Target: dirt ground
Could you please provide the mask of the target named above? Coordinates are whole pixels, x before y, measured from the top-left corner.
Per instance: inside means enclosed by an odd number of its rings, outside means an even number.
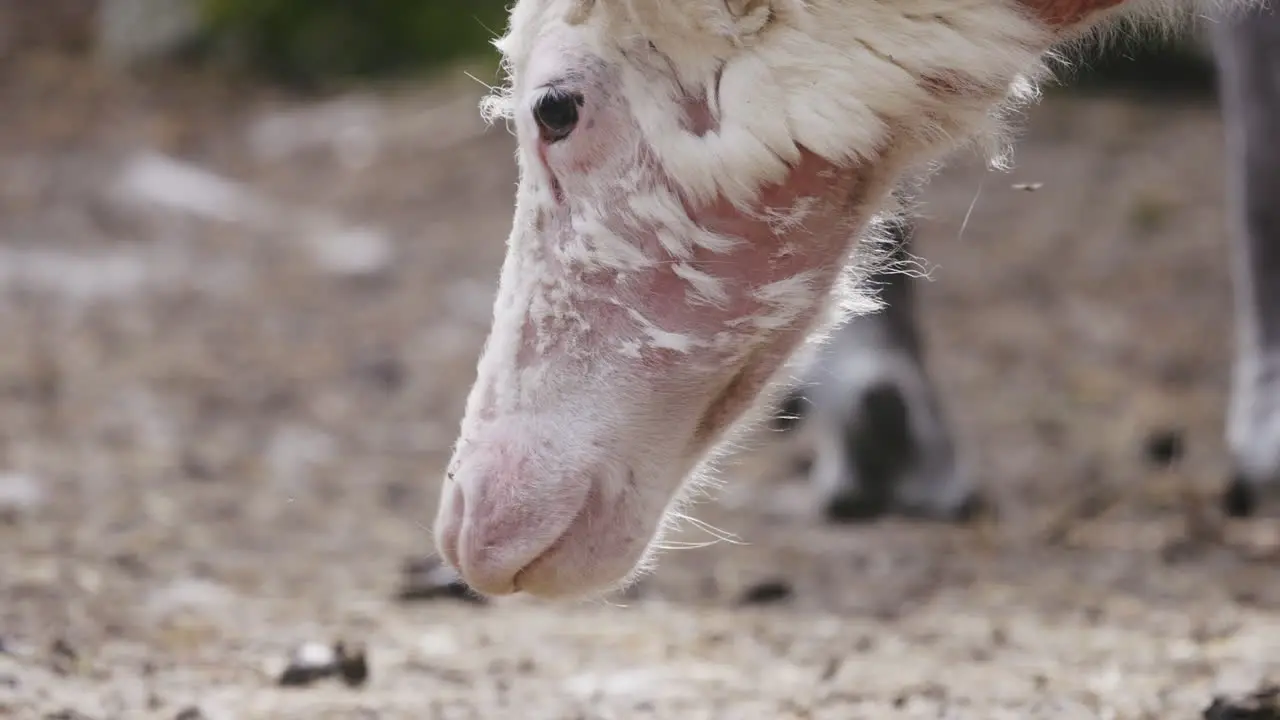
[[[1198,719],[1217,693],[1244,694],[1280,676],[1280,523],[1223,523],[1213,498],[1225,473],[1221,433],[1231,342],[1219,124],[1212,100],[1139,102],[1121,97],[1051,97],[1031,113],[1010,174],[987,173],[972,157],[956,160],[926,192],[920,251],[935,267],[924,297],[930,352],[951,412],[999,514],[967,528],[892,521],[834,529],[782,509],[803,491],[766,437],[724,473],[724,487],[695,514],[738,539],[665,555],[656,574],[630,596],[582,606],[399,599],[403,562],[429,554],[437,486],[485,332],[513,196],[512,140],[500,128],[485,132],[474,109],[479,87],[470,81],[304,102],[203,77],[115,78],[68,61],[34,58],[7,66],[0,85],[0,717],[61,719],[630,718]],[[368,680],[352,688],[333,678],[282,688],[277,677],[296,645],[339,641],[367,648]],[[1154,467],[1146,448],[1153,433],[1181,437],[1186,451],[1172,467]],[[712,539],[693,527],[684,539]]]

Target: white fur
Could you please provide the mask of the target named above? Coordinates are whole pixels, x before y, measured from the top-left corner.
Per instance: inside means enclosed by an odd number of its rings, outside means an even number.
[[[646,145],[679,191],[696,204],[726,198],[748,216],[759,216],[752,204],[763,184],[782,181],[804,147],[840,167],[867,166],[889,178],[999,126],[1001,102],[1031,98],[1032,86],[1023,75],[1037,70],[1038,57],[1051,40],[1050,32],[1011,4],[986,0],[896,0],[892,3],[839,0],[781,0],[725,3],[718,0],[522,0],[513,9],[509,33],[499,41],[511,82],[484,102],[486,116],[513,118],[519,101],[516,89],[538,40],[557,27],[573,26],[598,40],[594,52],[621,68],[621,93]],[[581,273],[604,267],[622,273],[690,257],[699,249],[727,255],[737,246],[736,240],[711,233],[693,222],[670,189],[648,185],[640,172],[619,173],[628,195],[625,206],[605,207],[588,198],[575,198],[574,228],[578,237],[560,252],[581,263]],[[730,294],[713,271],[682,263],[676,271],[688,284],[689,303],[722,307]],[[718,125],[705,135],[690,133],[681,124],[681,104],[689,97],[706,97]],[[773,210],[768,218],[777,235],[797,231],[815,208],[810,198],[801,198],[791,209]],[[607,214],[621,231],[655,229],[666,257],[649,257],[601,221]],[[866,298],[851,294],[835,297],[821,325],[830,325],[852,310],[870,306]],[[764,306],[752,326],[760,330],[778,327],[791,315]],[[922,80],[945,77],[962,92],[953,97],[936,95]],[[643,344],[656,336],[641,323],[636,338]],[[535,201],[544,208],[553,201],[541,186]],[[874,243],[861,248],[863,262],[874,261]],[[857,283],[841,282],[840,292],[857,293]],[[850,238],[864,230],[857,223],[849,228]],[[674,83],[654,80],[662,74],[674,76]],[[536,174],[527,181],[542,186]],[[630,157],[618,165],[638,164]]]
[[[1280,463],[1280,411],[1280,399],[1280,357],[1269,355],[1252,348],[1242,348],[1234,368],[1235,379],[1227,426],[1227,442],[1240,472],[1249,479],[1270,478]]]
[[[1036,70],[1039,56],[1053,40],[1049,31],[1010,3],[987,0],[896,0],[890,3],[843,0],[778,0],[755,3],[746,17],[739,17],[721,0],[600,0],[587,9],[572,0],[522,0],[513,10],[510,32],[498,42],[513,80],[527,63],[534,43],[552,24],[577,21],[601,38],[601,53],[618,58],[647,55],[646,40],[660,52],[647,62],[667,61],[679,84],[655,84],[639,62],[624,62],[623,91],[643,132],[669,174],[694,201],[707,202],[722,196],[747,208],[762,183],[783,179],[802,146],[841,166],[876,162],[889,147],[909,143],[917,146],[906,162],[948,149],[985,125],[992,107],[1007,91],[1026,92],[1020,76]],[[712,98],[720,128],[699,137],[679,126],[677,91]],[[966,104],[933,95],[919,80],[947,76],[961,69],[974,86],[991,90]],[[487,117],[510,117],[514,109],[510,85],[484,102]],[[762,23],[762,12],[769,11],[771,19]]]
[[[442,548],[472,548],[461,569],[497,588],[515,585],[539,552],[551,553],[542,589],[555,593],[598,590],[619,578],[618,564],[651,555],[656,537],[644,537],[687,492],[689,469],[703,467],[748,397],[804,330],[812,343],[845,314],[875,307],[858,289],[879,261],[875,214],[905,173],[939,159],[963,143],[998,136],[1006,112],[1032,97],[1045,52],[1091,27],[1051,28],[1014,0],[517,0],[501,49],[509,81],[482,104],[486,117],[513,122],[521,139],[515,218],[494,307],[493,324],[466,409],[441,515]],[[538,85],[554,78],[591,82],[589,106],[609,132],[585,128],[555,147],[540,143],[531,112]],[[829,188],[856,186],[857,197],[796,197],[788,208],[761,209],[757,203],[765,186],[788,183],[807,150],[825,162]],[[763,250],[695,223],[688,208],[725,205],[771,230],[779,248]],[[683,286],[677,305],[650,302],[644,289],[673,283]],[[1111,14],[1195,5],[1179,0],[1135,0]],[[705,104],[712,126],[690,129],[689,106]],[[570,502],[598,494],[597,517]],[[823,262],[786,265],[821,246]],[[992,142],[992,162],[1004,162],[1002,143]],[[560,544],[574,529],[591,537]],[[753,273],[721,272],[763,262]],[[690,436],[708,439],[711,449],[690,444]],[[845,265],[833,284],[834,261]],[[810,228],[826,220],[822,236]]]

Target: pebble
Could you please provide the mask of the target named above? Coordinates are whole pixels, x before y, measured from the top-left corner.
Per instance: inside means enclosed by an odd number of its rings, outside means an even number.
[[[1181,430],[1172,428],[1154,430],[1147,437],[1144,444],[1144,453],[1148,461],[1154,466],[1161,468],[1166,468],[1176,463],[1182,458],[1185,448],[1184,436]]]
[[[149,591],[142,609],[155,619],[166,618],[181,614],[210,614],[221,609],[233,606],[239,596],[226,585],[201,578],[192,577],[178,579]]]
[[[321,643],[308,642],[295,649],[288,664],[278,678],[278,685],[286,687],[306,686],[331,675],[336,671],[337,654],[332,647]]]
[[[361,646],[349,649],[344,643],[340,642],[335,645],[338,674],[347,685],[353,687],[363,686],[367,681],[369,676],[369,669],[366,650]]]
[[[42,504],[47,497],[43,487],[31,476],[19,473],[0,473],[0,521],[12,521],[23,515],[28,514]]]
[[[758,583],[749,587],[740,595],[739,604],[744,605],[754,605],[775,603],[787,600],[795,593],[790,583],[780,580],[771,580]]]
[[[59,674],[64,675],[72,674],[76,670],[80,656],[65,638],[57,638],[50,647],[50,662],[53,670]]]
[[[309,248],[316,263],[324,270],[333,275],[345,277],[358,277],[379,275],[388,270],[394,265],[395,250],[391,239],[377,230],[366,228],[350,228],[331,226],[327,223],[317,223],[318,227],[308,238]]]
[[[361,359],[354,364],[353,372],[357,377],[386,392],[392,393],[402,388],[406,381],[408,373],[403,363],[395,357],[387,356],[375,356]]]
[[[356,687],[366,684],[370,674],[366,650],[361,646],[350,646],[340,640],[332,645],[309,641],[295,649],[288,664],[278,677],[277,684],[283,687],[303,687],[334,676],[339,677],[347,686]]]
[[[1203,720],[1280,720],[1280,684],[1262,688],[1242,698],[1215,697],[1212,703],[1202,713]]]

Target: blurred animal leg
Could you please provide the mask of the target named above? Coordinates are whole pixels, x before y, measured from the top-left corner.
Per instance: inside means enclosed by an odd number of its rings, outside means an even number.
[[[802,433],[812,455],[809,476],[821,494],[826,515],[834,522],[862,522],[892,513],[947,520],[964,518],[976,508],[977,494],[956,457],[951,430],[943,414],[933,382],[925,369],[923,350],[916,318],[915,278],[895,269],[872,278],[886,306],[877,313],[859,316],[836,328],[802,373],[802,382],[785,397],[777,413],[775,428]],[[896,261],[908,260],[914,226],[908,222],[893,227]]]
[[[1235,470],[1223,496],[1224,509],[1232,516],[1250,516],[1265,497],[1280,496],[1280,15],[1268,7],[1229,17],[1219,17],[1213,27],[1228,164],[1226,191],[1234,273],[1237,347],[1226,435]]]

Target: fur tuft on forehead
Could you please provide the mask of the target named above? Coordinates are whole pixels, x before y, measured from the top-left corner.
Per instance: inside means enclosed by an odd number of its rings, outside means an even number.
[[[782,180],[804,147],[840,167],[875,164],[891,156],[895,165],[931,159],[999,123],[992,111],[1011,99],[1027,99],[1032,86],[1020,74],[1035,67],[1052,39],[1047,28],[1013,0],[895,0],[888,2],[845,0],[520,0],[513,9],[508,34],[495,43],[502,52],[509,82],[483,103],[487,118],[510,117],[521,74],[538,39],[554,28],[574,27],[621,76],[621,94],[663,169],[691,201],[708,202],[721,197],[747,209],[761,185]],[[680,102],[705,98],[716,120],[710,132],[696,134],[685,126]]]

